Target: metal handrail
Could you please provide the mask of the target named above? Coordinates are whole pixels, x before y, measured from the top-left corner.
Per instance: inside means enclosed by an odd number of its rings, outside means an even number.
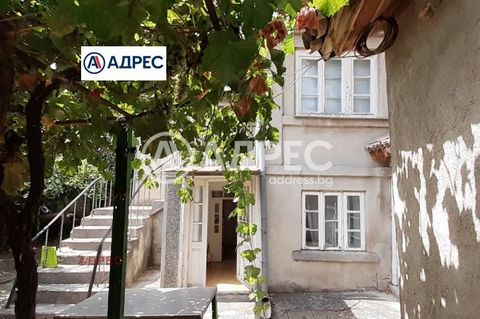
[[[103,249],[103,245],[106,239],[112,231],[112,227],[111,225],[106,233],[102,238],[97,248],[96,257],[94,261],[94,265],[91,276],[89,284],[88,292],[87,296],[90,297],[92,293],[93,287],[95,280],[97,269],[99,259]],[[135,191],[131,196],[129,200],[129,205],[137,195],[145,184],[149,177],[155,172],[160,169],[173,159],[173,156],[170,156],[167,160],[163,162],[153,170],[152,170],[148,176],[144,178],[141,184],[137,187]]]
[[[75,221],[77,202],[82,196],[85,196],[84,199],[83,216],[85,216],[87,192],[91,190],[92,186],[95,186],[97,182],[102,178],[98,177],[87,185],[75,198],[71,201],[41,230],[31,239],[31,243],[35,241],[46,232],[45,241],[45,246],[49,245],[48,244],[48,233],[50,228],[58,219],[62,218],[62,223],[60,229],[59,240],[62,240],[63,231],[64,217],[65,213],[74,205],[74,215],[72,223],[72,230],[75,226]],[[17,276],[14,281],[8,298],[4,308],[7,309],[9,308],[12,302],[17,283]],[[92,205],[92,208],[95,208],[96,203],[94,194]],[[108,181],[105,187],[105,195],[108,191]],[[100,194],[99,204],[100,203],[102,194]],[[107,201],[105,196],[105,205]]]
[[[64,208],[48,223],[45,227],[32,238],[32,242],[36,240],[45,232],[49,229],[51,225],[55,223],[55,221],[59,219],[78,199],[88,191],[89,191],[92,186],[99,180],[102,179],[99,177],[93,181],[78,195]]]

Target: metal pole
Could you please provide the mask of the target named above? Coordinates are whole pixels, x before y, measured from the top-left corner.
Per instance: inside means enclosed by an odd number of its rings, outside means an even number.
[[[124,118],[120,118],[117,124],[117,135],[116,158],[115,174],[114,197],[114,206],[112,226],[111,260],[110,265],[108,307],[108,319],[122,319],[124,314],[125,282],[127,251],[128,210],[128,194],[130,194],[130,179],[131,175],[130,160],[134,152],[132,150],[132,132],[128,124]]]
[[[59,237],[59,247],[61,246],[61,242],[63,237],[64,219],[64,216],[66,215],[62,215],[61,219],[61,223]]]

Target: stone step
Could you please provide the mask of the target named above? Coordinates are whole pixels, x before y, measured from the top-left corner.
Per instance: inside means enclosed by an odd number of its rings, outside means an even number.
[[[78,226],[73,229],[71,233],[71,238],[103,238],[110,228],[112,226]],[[135,234],[141,226],[130,226],[128,230],[132,232],[132,234]],[[111,231],[109,235],[108,237],[111,237]]]
[[[57,315],[65,311],[76,304],[47,304],[37,303],[36,308],[36,314],[35,319],[53,319],[55,315]],[[5,319],[15,319],[14,305],[7,309],[0,308],[0,318]]]
[[[102,239],[103,238],[69,238],[61,241],[60,247],[67,247],[73,250],[92,250],[96,251]],[[111,244],[112,238],[106,238],[103,244],[102,250],[111,250]],[[128,240],[128,247],[135,243],[138,239],[133,237]]]
[[[52,304],[76,304],[88,298],[88,292],[89,284],[39,284],[37,291],[37,303]],[[98,285],[94,284],[92,288],[92,295],[100,291],[104,290],[108,290],[107,284],[102,284]]]
[[[131,206],[129,209],[129,215],[133,215],[137,214],[145,216],[150,215],[152,211],[152,207],[150,206]],[[113,207],[106,207],[102,208],[97,208],[93,209],[91,215],[94,216],[98,216],[103,215],[112,216],[113,214]]]
[[[93,269],[93,265],[67,265],[61,264],[54,268],[38,268],[38,276],[39,284],[85,284],[90,282],[91,276]],[[108,281],[109,273],[109,265],[104,266],[103,264],[97,268],[97,272],[95,282],[102,283]]]
[[[82,219],[81,226],[111,226],[113,217],[111,216],[113,215],[97,215],[91,216],[91,215]],[[144,216],[137,216],[131,215],[129,219],[129,226],[141,226],[143,223]]]
[[[96,255],[97,254],[96,250],[73,250],[67,247],[63,247],[57,250],[58,263],[62,264],[69,265],[92,265],[95,263]],[[111,250],[102,250],[99,258],[98,264],[108,263],[111,254]]]
[[[67,247],[73,250],[97,250],[102,238],[69,238],[61,241],[60,247]],[[106,238],[103,244],[103,249],[108,250],[110,250],[111,244],[111,238]]]

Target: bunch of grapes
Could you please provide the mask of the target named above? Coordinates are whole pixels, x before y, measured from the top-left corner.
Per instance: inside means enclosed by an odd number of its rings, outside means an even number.
[[[185,47],[181,44],[177,42],[172,42],[167,44],[167,64],[168,66],[167,71],[170,75],[174,73],[179,70],[186,68],[186,51]]]
[[[262,36],[265,40],[266,38],[268,48],[271,49],[283,42],[283,41],[287,35],[287,30],[283,21],[277,20],[270,22],[267,26],[260,31],[260,36]]]

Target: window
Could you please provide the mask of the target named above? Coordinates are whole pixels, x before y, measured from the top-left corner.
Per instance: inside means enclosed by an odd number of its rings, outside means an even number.
[[[303,192],[303,222],[302,249],[309,249],[336,250],[365,250],[364,210],[363,207],[364,197],[363,193],[341,192]]]
[[[299,55],[297,59],[297,64],[300,69],[298,72],[300,78],[297,82],[297,113],[304,115],[374,115],[375,111],[376,77],[375,78],[376,62],[375,58],[367,59],[346,58],[338,59],[333,59],[325,62],[317,57],[307,55],[303,56]]]

